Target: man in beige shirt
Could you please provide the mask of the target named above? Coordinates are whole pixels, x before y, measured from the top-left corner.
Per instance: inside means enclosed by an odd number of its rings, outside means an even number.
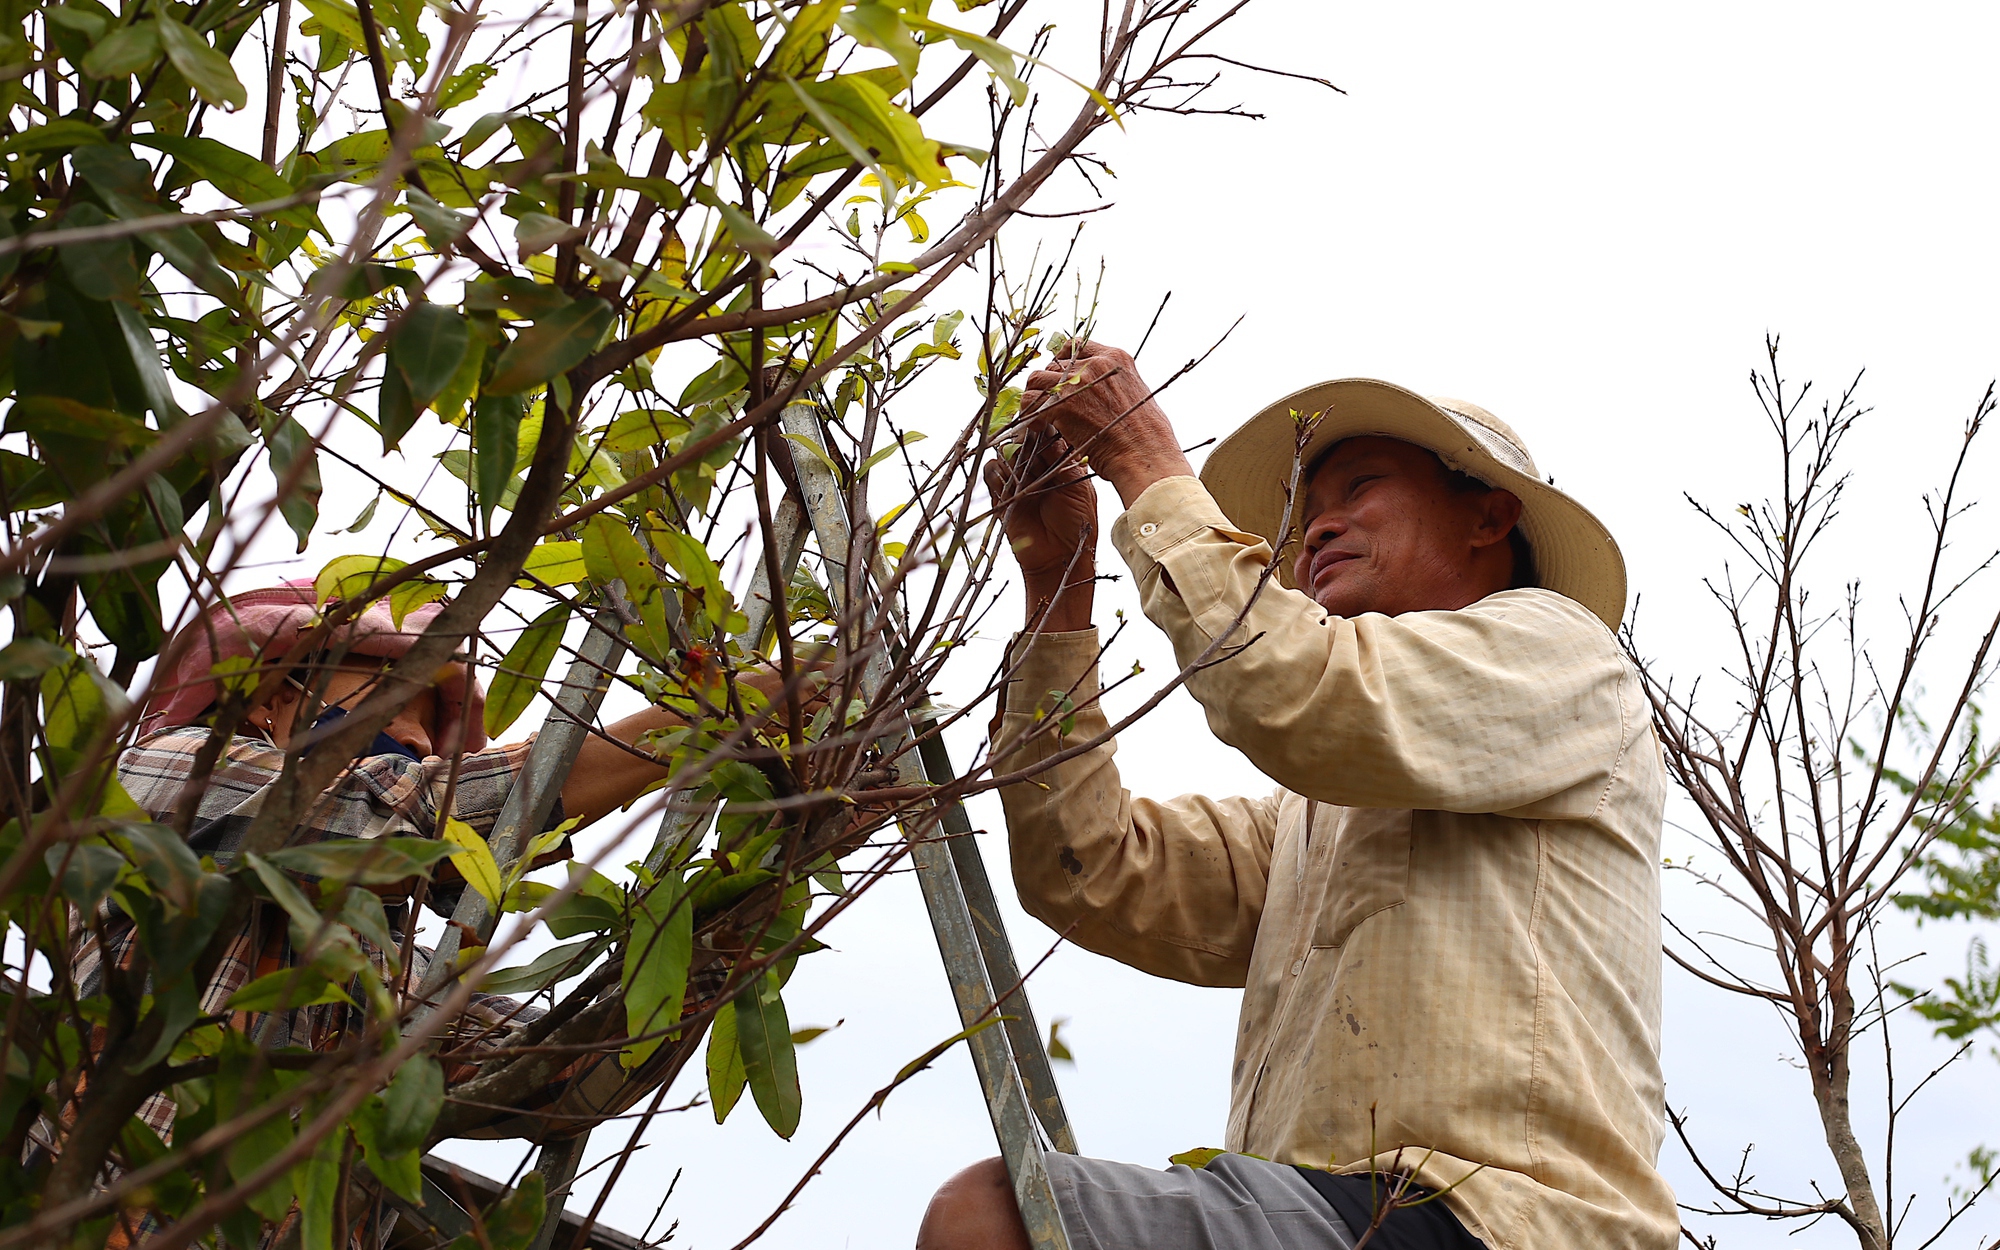
[[[989,476],[1024,576],[1030,627],[1012,644],[1009,694],[995,732],[995,772],[1002,777],[1087,745],[1028,782],[1002,788],[1016,884],[1027,909],[1081,945],[1152,973],[1198,984],[1244,987],[1224,1154],[1197,1171],[1050,1155],[1059,1208],[1075,1250],[1344,1250],[1368,1233],[1387,1176],[1403,1174],[1441,1200],[1388,1214],[1369,1247],[1669,1248],[1679,1232],[1673,1195],[1654,1165],[1661,1142],[1659,846],[1665,775],[1638,678],[1614,640],[1626,597],[1623,564],[1613,539],[1587,510],[1542,480],[1516,434],[1483,409],[1360,378],[1313,387],[1273,404],[1214,450],[1198,480],[1127,354],[1087,343],[1029,383],[1023,409],[1042,418],[1017,455]],[[1133,573],[1146,615],[1168,635],[1213,731],[1278,784],[1267,797],[1143,799],[1121,788],[1097,686],[1098,639],[1091,622],[1096,494],[1076,465],[1079,452],[1126,504],[1110,535]],[[921,1250],[997,1250],[1028,1245],[1003,1167],[992,1159],[955,1176],[935,1197],[918,1238]],[[1050,716],[1067,694],[1077,713]]]

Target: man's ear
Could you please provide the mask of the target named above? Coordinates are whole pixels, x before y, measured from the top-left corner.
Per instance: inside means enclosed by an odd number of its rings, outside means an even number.
[[[1472,537],[1473,548],[1480,549],[1504,542],[1518,523],[1523,509],[1520,500],[1511,492],[1497,488],[1488,491],[1481,499]]]
[[[279,686],[268,699],[248,711],[249,719],[269,732],[274,732],[279,725],[289,719],[300,700],[300,694],[294,683],[287,681]]]

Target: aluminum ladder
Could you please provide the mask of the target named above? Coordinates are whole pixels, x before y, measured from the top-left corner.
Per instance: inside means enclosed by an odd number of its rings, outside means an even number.
[[[1070,1250],[1045,1165],[1045,1151],[1076,1154],[1076,1145],[984,862],[961,803],[954,801],[940,813],[933,828],[903,827],[961,1022],[968,1029],[998,1011],[1003,1025],[981,1029],[966,1040],[1029,1238],[1036,1250]],[[505,868],[545,824],[558,793],[598,715],[612,675],[624,655],[622,586],[599,587],[602,601],[555,698],[555,709],[535,741],[489,839],[496,859]],[[770,585],[768,560],[758,559],[744,610],[749,626],[737,637],[746,652],[757,649],[810,537],[816,537],[837,609],[844,609],[845,572],[852,546],[848,508],[835,473],[816,457],[792,457],[796,480],[772,515],[781,584]],[[563,1202],[589,1141],[589,1131],[543,1141],[537,1158],[551,1202],[532,1250],[550,1250],[562,1224]],[[466,890],[440,942],[422,991],[426,998],[442,986],[455,962],[463,931],[490,939],[497,920],[477,892]],[[686,798],[669,801],[646,863],[657,869],[705,829],[708,817]],[[940,786],[957,778],[942,738],[932,734],[895,756],[899,783]],[[815,404],[801,398],[780,413],[781,432],[825,447],[827,435]],[[878,646],[862,674],[862,695],[872,703],[887,677],[891,657]],[[882,745],[900,749],[927,726],[904,724]],[[876,555],[867,573],[879,583],[886,572]]]

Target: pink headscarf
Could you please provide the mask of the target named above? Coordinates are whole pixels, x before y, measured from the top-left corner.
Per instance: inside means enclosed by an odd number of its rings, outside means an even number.
[[[138,728],[142,739],[165,729],[192,724],[221,694],[212,669],[219,660],[237,657],[272,660],[288,652],[319,616],[312,580],[302,579],[230,596],[183,629],[161,654],[178,657],[170,672],[155,676],[154,689]],[[409,611],[398,630],[386,600],[373,603],[355,620],[328,638],[327,649],[394,660],[408,653],[427,624],[444,608],[438,602]],[[463,727],[465,750],[480,750],[488,742],[483,726],[483,691],[466,664],[450,664],[435,683],[440,710],[438,744],[452,743]],[[211,649],[210,629],[220,654]]]

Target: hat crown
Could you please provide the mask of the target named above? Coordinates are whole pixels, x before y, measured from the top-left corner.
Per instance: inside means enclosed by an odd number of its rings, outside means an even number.
[[[1455,419],[1455,423],[1476,439],[1491,455],[1516,471],[1537,479],[1541,476],[1524,442],[1513,429],[1486,409],[1459,399],[1433,396],[1429,400]]]

